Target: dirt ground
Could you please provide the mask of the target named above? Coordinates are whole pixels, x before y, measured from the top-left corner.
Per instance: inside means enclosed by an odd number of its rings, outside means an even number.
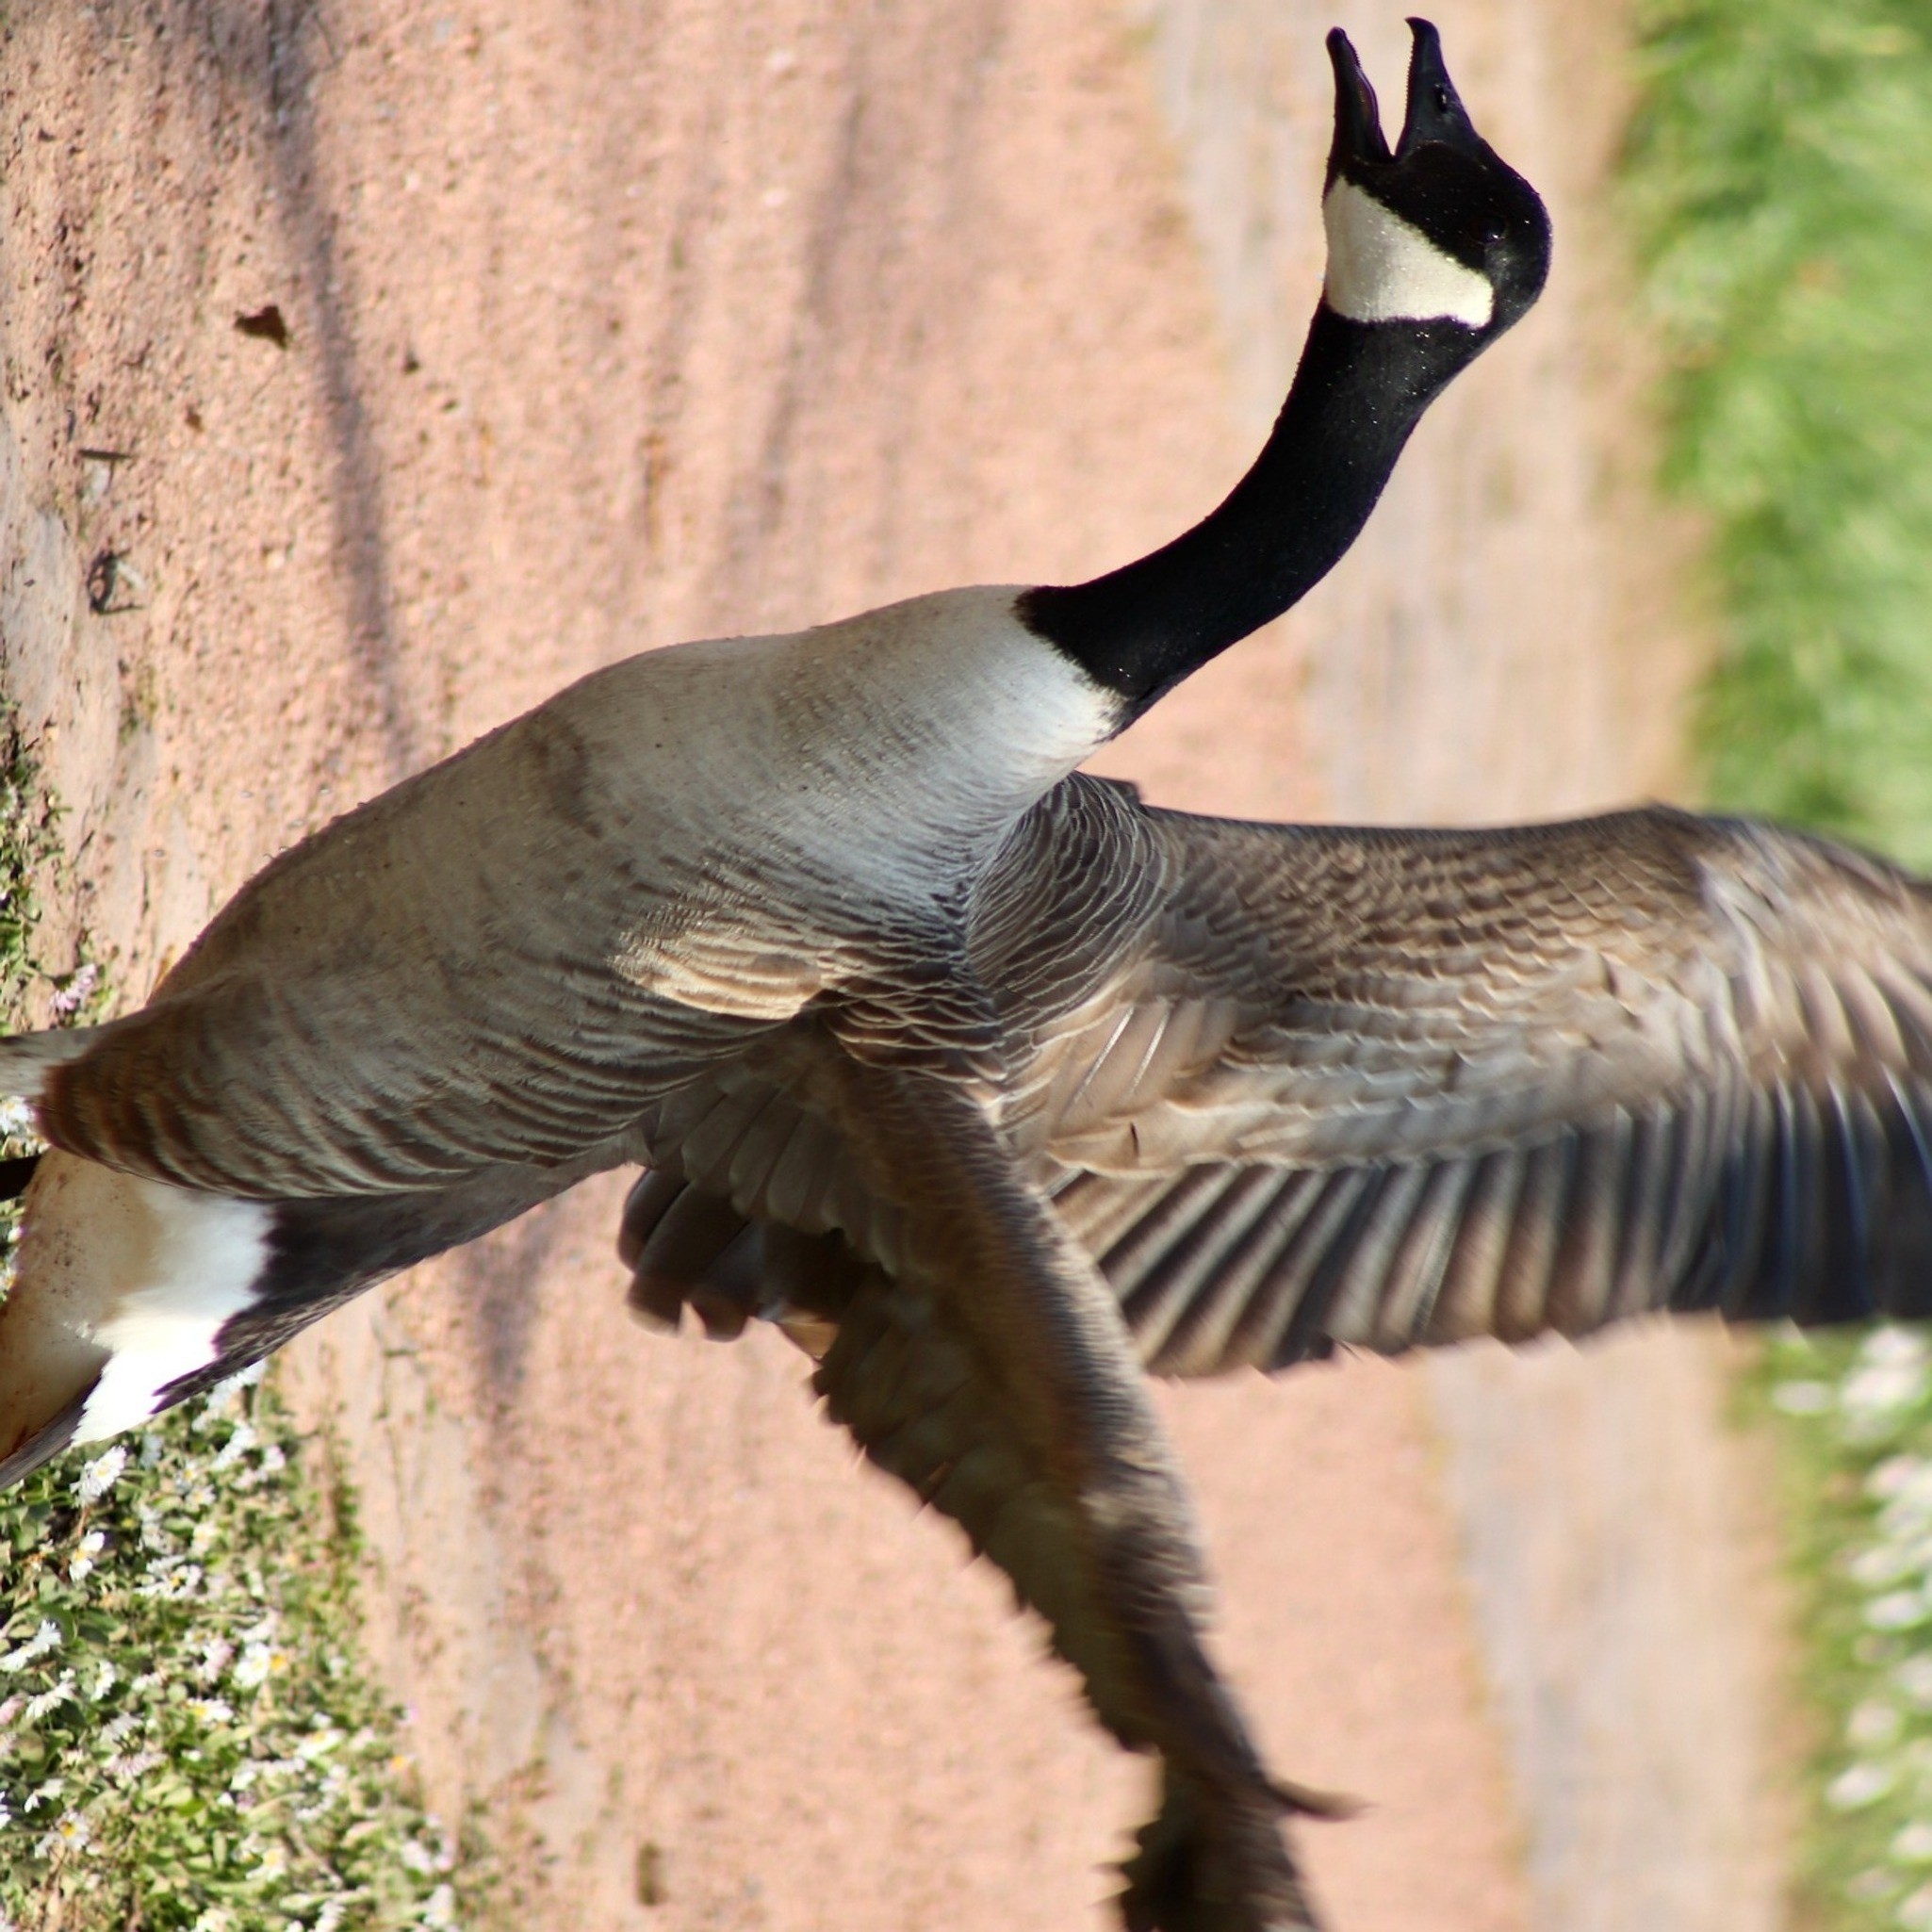
[[[1290,368],[1316,284],[1328,11],[1298,0],[984,0],[811,7],[799,0],[11,0],[0,12],[0,641],[7,690],[40,734],[79,891],[43,936],[52,965],[85,929],[133,1002],[235,884],[296,834],[614,655],[686,636],[796,626],[948,581],[1065,580],[1172,534],[1238,473]],[[799,1359],[767,1335],[725,1350],[645,1336],[621,1313],[612,1184],[581,1194],[333,1319],[293,1356],[306,1401],[342,1420],[375,1553],[369,1631],[437,1809],[494,1818],[536,1926],[1055,1929],[1093,1923],[1146,1776],[1101,1743],[996,1586],[813,1417]],[[1369,1796],[1367,1816],[1303,1838],[1341,1932],[1730,1931],[1774,1923],[1754,1675],[1768,1627],[1730,1494],[1709,1350],[1695,1339],[1509,1370],[1481,1357],[1433,1373],[1372,1363],[1171,1397],[1226,1587],[1225,1648],[1283,1771]],[[1545,307],[1434,413],[1359,551],[1295,616],[1187,686],[1107,757],[1163,800],[1238,812],[1480,818],[1577,808],[1672,784],[1677,699],[1695,654],[1674,612],[1684,540],[1645,507],[1633,356],[1599,193],[1624,87],[1615,11],[1521,0],[1449,0],[1439,18],[1484,131],[1550,194],[1563,251]],[[1404,41],[1395,7],[1336,7],[1395,97]]]

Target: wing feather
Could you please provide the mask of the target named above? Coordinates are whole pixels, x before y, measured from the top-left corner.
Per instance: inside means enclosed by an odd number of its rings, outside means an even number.
[[[1117,1289],[1151,1367],[1192,1375],[1255,1361],[1275,1367],[1329,1340],[1392,1350],[1481,1334],[1578,1334],[1650,1307],[1719,1305],[1733,1316],[1837,1320],[1932,1301],[1932,903],[1921,883],[1864,855],[1790,832],[1662,810],[1485,833],[1250,826],[1148,810],[1127,789],[1075,778],[1038,808],[980,897],[973,957],[1012,1042],[1007,1130],[1016,1148],[1058,1181],[1056,1201]]]

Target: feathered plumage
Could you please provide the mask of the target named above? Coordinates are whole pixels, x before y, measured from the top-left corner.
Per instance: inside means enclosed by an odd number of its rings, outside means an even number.
[[[1200,1538],[1141,1375],[1278,1368],[1342,1343],[1391,1351],[1474,1334],[1580,1334],[1640,1307],[1704,1307],[1815,1320],[1925,1307],[1932,1225],[1932,907],[1922,885],[1858,854],[1764,827],[1658,810],[1508,832],[1373,831],[1234,824],[1156,810],[1073,767],[1180,677],[1294,600],[1347,549],[1427,401],[1533,302],[1548,262],[1542,205],[1477,136],[1419,23],[1406,127],[1391,152],[1365,78],[1338,35],[1329,282],[1293,391],[1257,464],[1219,509],[1167,548],[1085,585],[948,591],[793,636],[695,644],[612,666],[306,841],[245,886],[140,1011],[93,1030],[0,1041],[0,1089],[31,1097],[51,1147],[28,1187],[16,1285],[0,1313],[0,1482],[69,1443],[111,1433],[253,1360],[373,1280],[477,1236],[604,1168],[642,1164],[619,1236],[639,1312],[669,1326],[692,1304],[714,1334],[775,1319],[817,1356],[816,1387],[868,1456],[957,1522],[1044,1621],[1112,1734],[1162,1759],[1164,1803],[1127,1868],[1126,1923],[1165,1932],[1278,1932],[1314,1924],[1279,1819],[1325,1802],[1269,1776],[1206,1651]]]

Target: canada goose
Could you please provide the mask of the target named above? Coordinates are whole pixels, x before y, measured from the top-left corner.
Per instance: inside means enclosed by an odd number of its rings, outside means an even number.
[[[1923,887],[1871,860],[1792,834],[1662,810],[1501,832],[1370,831],[1236,824],[1157,810],[1073,767],[1167,688],[1299,598],[1349,547],[1428,401],[1536,299],[1549,255],[1542,205],[1473,131],[1426,24],[1416,23],[1404,129],[1393,153],[1347,39],[1332,34],[1337,112],[1325,189],[1329,271],[1296,381],[1267,448],[1226,501],[1170,547],[1089,584],[947,591],[789,637],[701,642],[611,666],[285,854],[240,892],[139,1012],[105,1026],[0,1042],[0,1089],[30,1098],[51,1147],[27,1187],[15,1286],[0,1312],[0,1483],[227,1376],[372,1281],[494,1227],[599,1170],[641,1163],[619,1238],[639,1313],[670,1324],[689,1302],[715,1334],[770,1318],[817,1353],[816,1388],[871,1457],[958,1521],[1042,1618],[1116,1738],[1161,1756],[1164,1801],[1125,1870],[1128,1925],[1187,1932],[1313,1926],[1280,1817],[1327,1801],[1269,1777],[1202,1642],[1207,1592],[1187,1498],[1141,1381],[1476,1335],[1576,1332],[1656,1305],[1820,1319],[1924,1305],[1932,1220],[1932,913]]]

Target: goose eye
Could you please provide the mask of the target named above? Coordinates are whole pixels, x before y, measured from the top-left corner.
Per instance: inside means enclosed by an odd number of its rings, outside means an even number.
[[[1438,112],[1447,115],[1450,107],[1450,95],[1446,88],[1438,84],[1433,89],[1434,104]]]

